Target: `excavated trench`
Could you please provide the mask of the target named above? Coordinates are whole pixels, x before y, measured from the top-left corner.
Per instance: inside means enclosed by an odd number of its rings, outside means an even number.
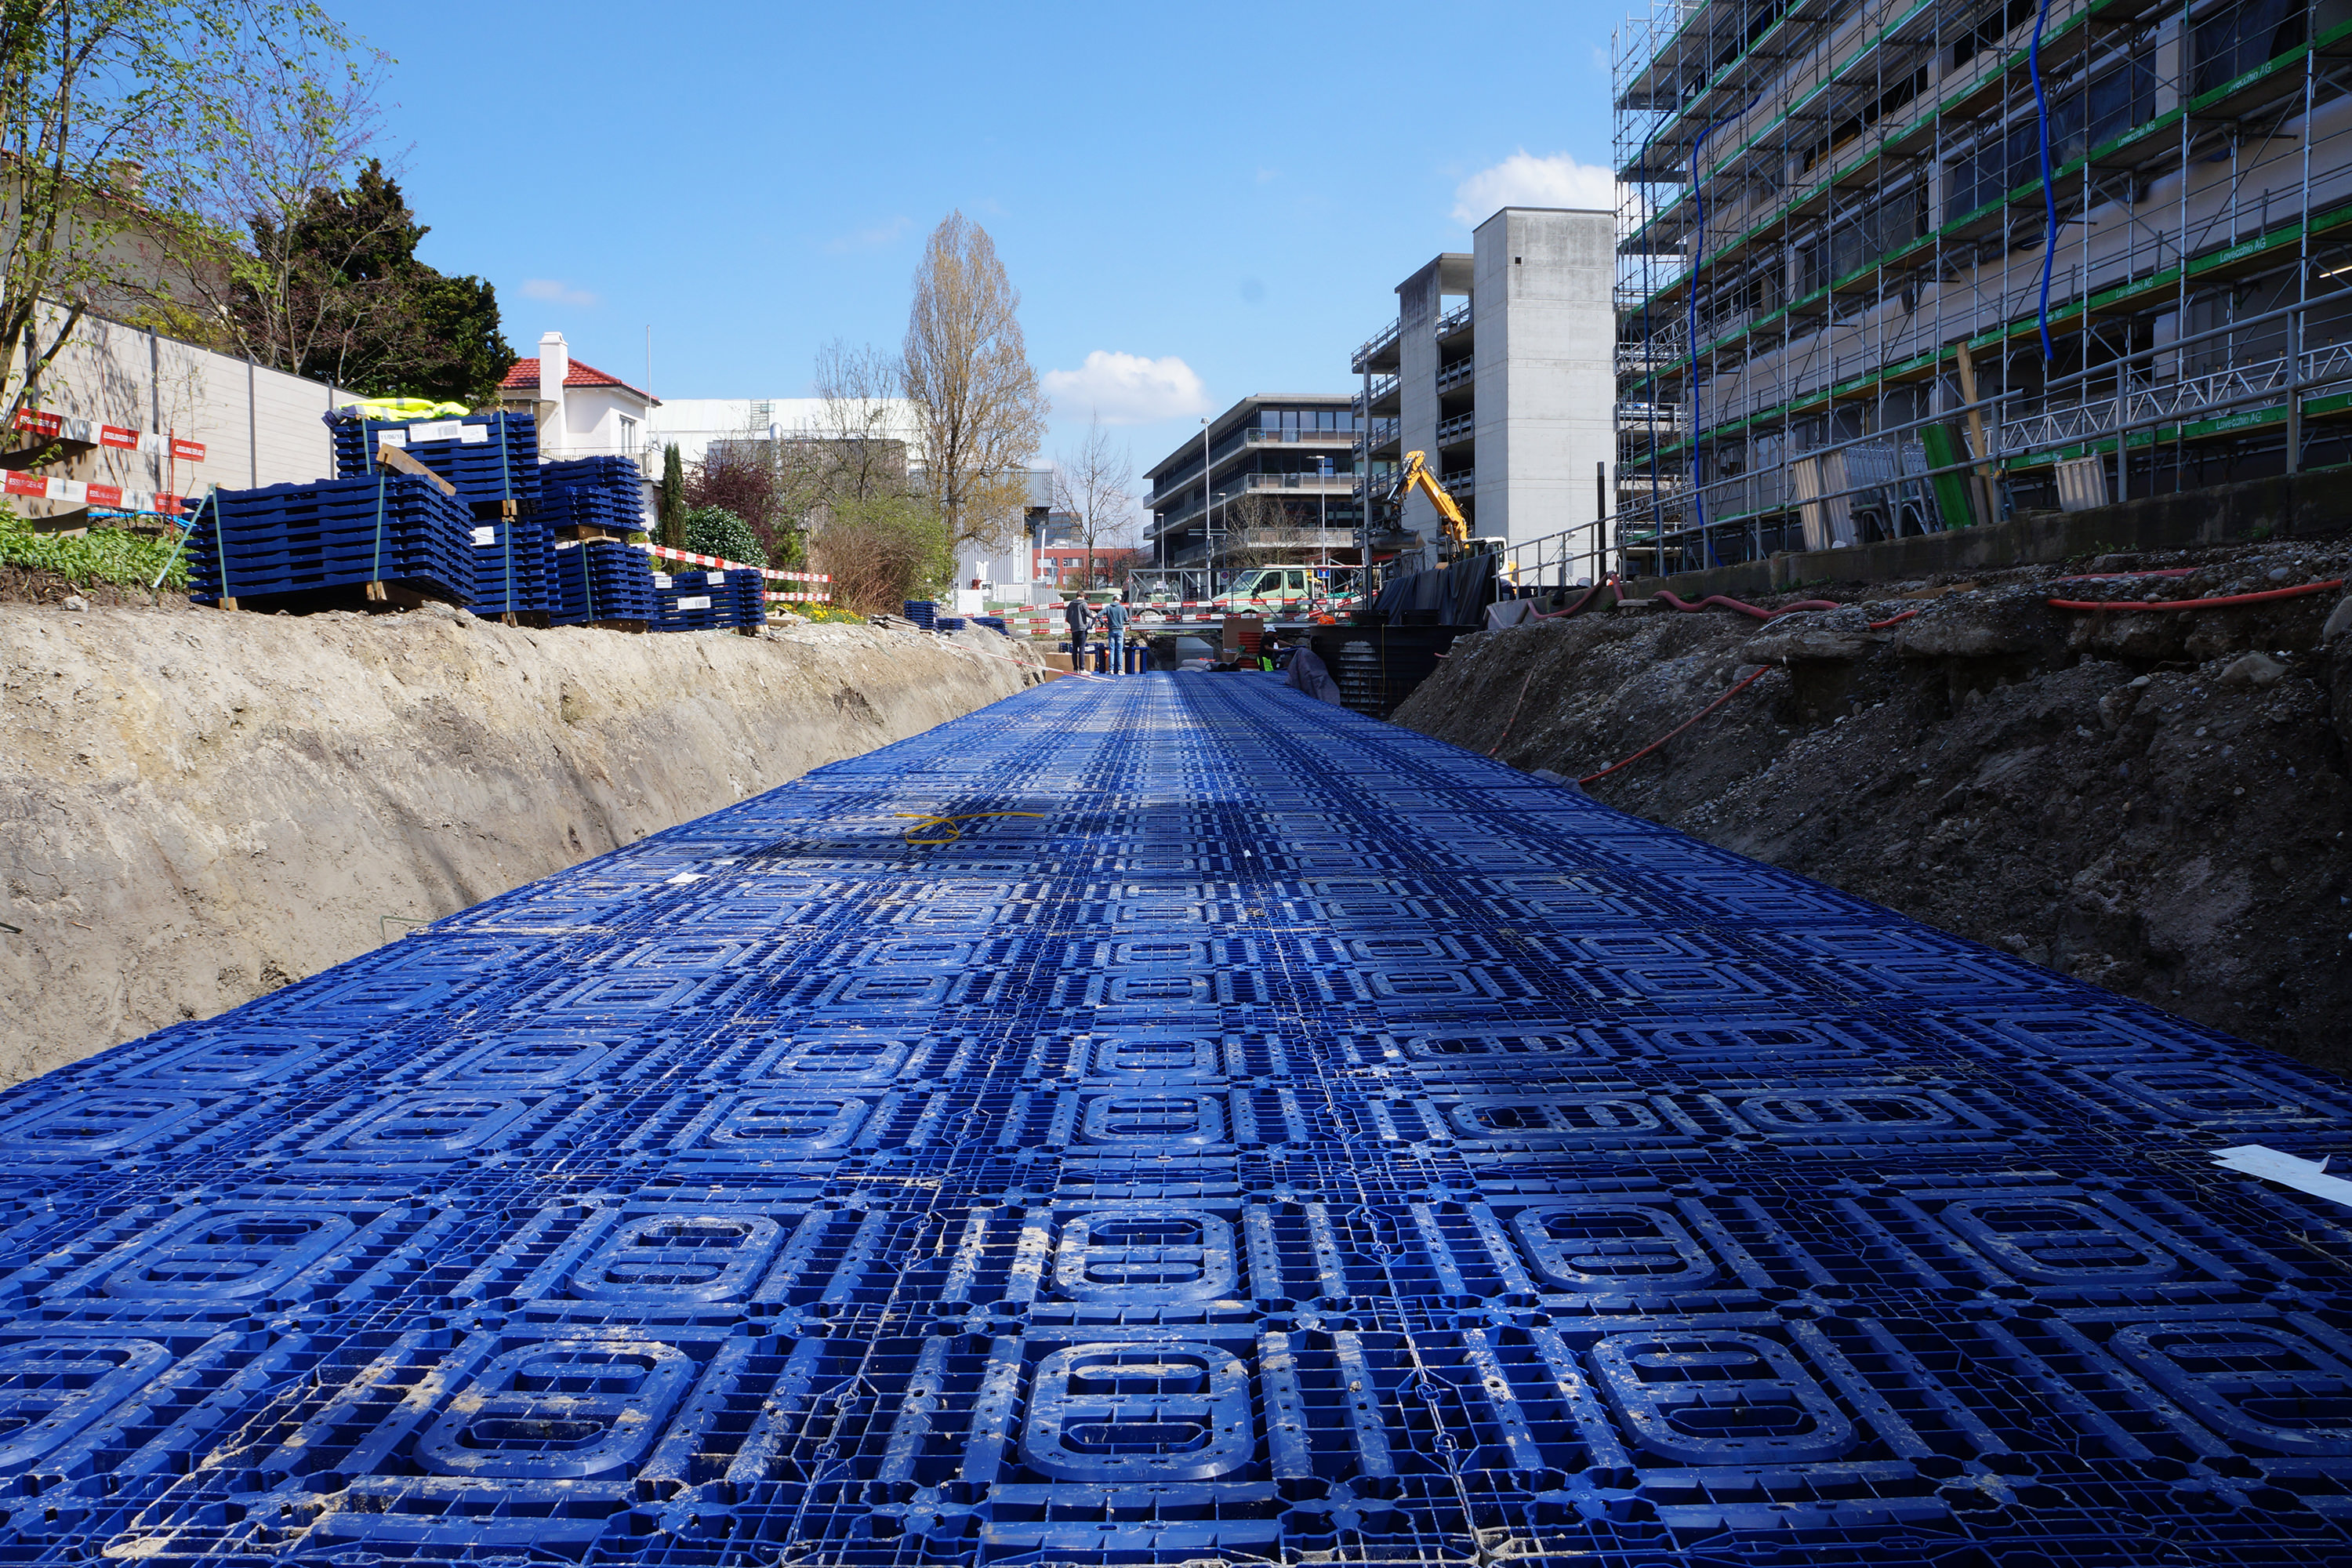
[[[1731,611],[1619,607],[1464,637],[1393,721],[1528,769],[1586,779],[1685,722],[1761,667],[1767,673],[1657,751],[1588,786],[1597,799],[1885,904],[1942,928],[2341,1072],[2352,1065],[2352,603],[2340,588],[2210,610],[2054,609],[2051,597],[2169,602],[2298,587],[2345,577],[2352,553],[2338,541],[2155,554],[1789,595],[1838,599],[1845,607],[1759,622]],[[2189,574],[2061,582],[2077,575],[2180,570]]]
[[[206,1016],[377,946],[410,928],[790,780],[811,768],[914,734],[1032,684],[1034,659],[990,631],[940,637],[846,626],[666,636],[504,627],[447,608],[391,616],[226,615],[185,607],[0,604],[0,1084],[15,1081],[182,1018]]]

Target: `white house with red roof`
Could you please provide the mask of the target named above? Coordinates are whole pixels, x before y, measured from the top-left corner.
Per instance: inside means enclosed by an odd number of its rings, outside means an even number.
[[[653,410],[661,405],[651,394],[572,357],[564,335],[552,330],[541,338],[539,357],[517,360],[500,385],[500,404],[509,408],[538,414],[540,454],[546,460],[616,454],[642,460],[647,449]]]

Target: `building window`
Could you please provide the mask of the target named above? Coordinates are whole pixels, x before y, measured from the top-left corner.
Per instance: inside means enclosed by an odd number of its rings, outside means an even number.
[[[634,454],[637,448],[636,435],[638,421],[622,415],[618,419],[620,437],[620,449],[625,456]]]

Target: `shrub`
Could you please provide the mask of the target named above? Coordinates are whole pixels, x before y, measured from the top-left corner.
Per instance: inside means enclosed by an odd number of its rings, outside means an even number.
[[[0,563],[48,572],[79,587],[100,584],[147,590],[170,559],[172,567],[163,579],[163,587],[184,591],[187,584],[185,552],[174,555],[172,537],[155,538],[110,528],[98,528],[79,536],[39,533],[10,510],[0,508]]]
[[[883,496],[839,502],[814,539],[818,568],[831,575],[834,602],[848,609],[867,613],[899,610],[906,599],[930,596],[955,574],[954,558],[943,523],[927,504],[916,498]]]
[[[741,517],[723,508],[705,506],[687,512],[684,521],[685,550],[752,566],[768,565],[768,556],[756,533]]]

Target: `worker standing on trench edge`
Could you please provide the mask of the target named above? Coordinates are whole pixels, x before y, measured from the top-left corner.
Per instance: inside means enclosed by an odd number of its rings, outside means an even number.
[[[1071,668],[1075,671],[1084,671],[1087,637],[1089,621],[1088,607],[1082,593],[1066,603],[1065,616],[1069,634],[1071,647]]]
[[[1115,676],[1125,673],[1125,632],[1129,617],[1127,607],[1123,602],[1114,600],[1104,608],[1103,618],[1109,653],[1109,673]]]

